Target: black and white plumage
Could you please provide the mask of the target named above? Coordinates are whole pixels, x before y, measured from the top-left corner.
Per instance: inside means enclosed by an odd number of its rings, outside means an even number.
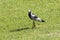
[[[30,18],[32,21],[33,19],[33,27],[32,28],[36,27],[34,20],[41,22],[43,22],[45,21],[33,14],[32,13],[30,9],[28,12],[29,19]]]
[[[30,18],[32,20],[41,21],[39,22],[43,22],[45,21],[33,14],[32,13],[30,9],[28,12],[29,19]]]

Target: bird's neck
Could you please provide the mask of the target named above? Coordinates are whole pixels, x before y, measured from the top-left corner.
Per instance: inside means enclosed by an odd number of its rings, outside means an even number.
[[[28,14],[31,19],[31,12],[28,13]]]
[[[31,16],[31,13],[27,14],[30,16]]]

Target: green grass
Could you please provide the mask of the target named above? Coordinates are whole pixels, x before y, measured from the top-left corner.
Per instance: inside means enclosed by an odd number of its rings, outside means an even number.
[[[60,40],[60,0],[0,0],[0,40]],[[46,21],[44,23],[40,22],[37,22],[36,20],[36,28],[32,29],[31,30],[32,25],[32,21],[29,19],[28,15],[28,11],[29,9],[33,11],[32,12],[36,15],[37,15]],[[18,31],[10,32],[11,30],[15,30],[23,28],[28,28],[26,27],[30,28],[30,29]]]

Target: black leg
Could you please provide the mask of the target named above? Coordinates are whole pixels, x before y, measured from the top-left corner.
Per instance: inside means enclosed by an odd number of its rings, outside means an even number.
[[[33,22],[33,27],[31,28],[35,28],[36,26],[34,20]]]

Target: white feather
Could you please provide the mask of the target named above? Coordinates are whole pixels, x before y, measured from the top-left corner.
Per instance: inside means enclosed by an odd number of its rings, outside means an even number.
[[[42,19],[40,18],[36,18],[37,21],[42,21]]]

